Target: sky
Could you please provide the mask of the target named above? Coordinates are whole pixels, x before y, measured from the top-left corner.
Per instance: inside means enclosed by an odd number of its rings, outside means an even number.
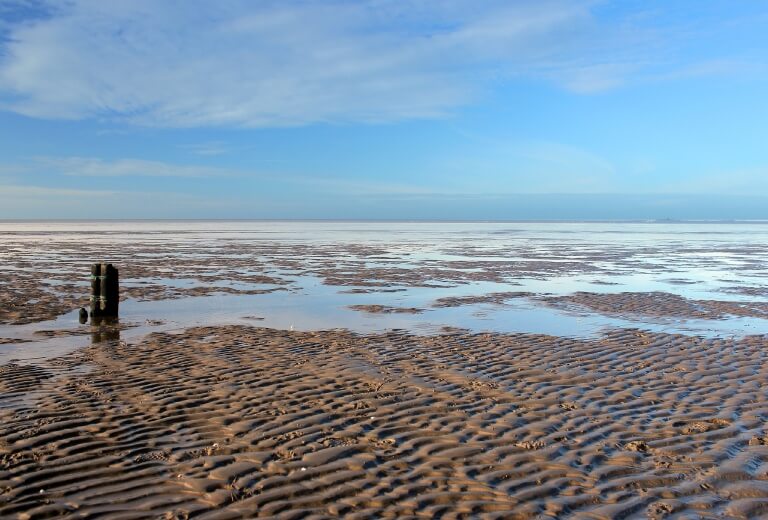
[[[223,0],[217,3],[204,0],[0,0],[0,219],[96,218],[496,219],[768,219],[768,0]]]

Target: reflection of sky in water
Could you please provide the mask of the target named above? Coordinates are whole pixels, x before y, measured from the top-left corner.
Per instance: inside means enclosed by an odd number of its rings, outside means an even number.
[[[151,302],[126,301],[121,307],[121,321],[139,326],[122,332],[123,339],[136,338],[150,330],[175,330],[194,325],[243,324],[304,330],[342,328],[363,332],[400,328],[428,334],[449,326],[479,331],[524,332],[589,337],[610,326],[707,335],[738,335],[768,332],[768,320],[744,318],[721,320],[622,319],[547,307],[525,298],[515,298],[504,304],[480,304],[451,308],[430,308],[435,299],[453,296],[475,296],[495,292],[522,291],[540,294],[564,295],[579,291],[602,293],[663,291],[694,299],[760,301],[759,297],[722,292],[727,287],[764,287],[768,266],[768,223],[754,224],[548,223],[363,223],[340,222],[190,222],[0,223],[0,236],[23,246],[0,252],[0,258],[19,259],[20,252],[36,265],[3,268],[9,270],[33,270],[51,275],[72,270],[55,266],[57,262],[81,262],[74,247],[85,244],[133,247],[167,245],[168,253],[141,253],[145,257],[197,259],[193,276],[161,265],[157,270],[175,278],[126,278],[121,281],[126,288],[158,283],[172,288],[225,287],[242,290],[275,288],[275,285],[233,280],[201,281],[195,277],[223,274],[279,276],[289,281],[288,291],[259,295],[225,294]],[[493,269],[493,264],[582,262],[588,269],[504,278],[503,283],[442,281],[439,274],[430,283],[441,287],[410,287],[394,284],[401,292],[345,293],[355,286],[328,286],[315,276],[296,276],[302,268],[312,270],[330,262],[348,273],[360,268],[445,269],[467,273]],[[0,346],[0,359],[46,355],[87,343],[88,337],[46,339],[37,343]],[[0,326],[0,338],[32,337],[34,330],[79,329],[75,312],[50,322],[21,326]],[[427,309],[421,314],[372,314],[350,310],[348,305],[373,304]],[[252,269],[231,269],[224,265],[227,259],[247,259],[253,257],[240,246],[259,245]],[[300,259],[292,256],[290,251],[278,247],[271,253],[262,252],[269,244],[311,246]],[[382,249],[334,256],[334,250],[358,244]],[[57,247],[41,252],[39,244],[53,237]],[[299,261],[301,267],[279,265],[282,260]],[[36,266],[41,260],[52,262],[44,270]],[[146,325],[146,320],[163,320],[163,325]],[[53,275],[47,281],[54,285],[58,283]]]
[[[192,289],[197,287],[212,288],[229,288],[243,291],[260,290],[269,290],[284,287],[281,285],[258,283],[253,283],[242,281],[230,280],[203,281],[196,278],[171,278],[149,277],[137,277],[126,280],[120,282],[121,287],[132,288],[138,288],[150,285],[160,285],[173,288],[182,289]]]
[[[336,287],[324,285],[317,279],[300,279],[301,290],[260,295],[235,295],[227,294],[145,302],[131,300],[121,304],[121,323],[134,326],[120,333],[123,340],[135,340],[151,331],[174,331],[193,326],[239,324],[301,330],[344,328],[363,333],[394,329],[403,329],[422,334],[438,333],[442,327],[455,327],[478,331],[537,333],[588,338],[595,336],[607,328],[638,328],[643,330],[711,336],[736,336],[768,333],[768,320],[753,318],[731,318],[727,320],[640,318],[636,320],[615,318],[589,313],[576,313],[535,304],[524,298],[515,298],[504,304],[479,304],[448,308],[427,308],[435,299],[449,293],[454,296],[484,294],[489,289],[499,289],[495,284],[482,283],[465,285],[449,289],[431,288],[412,288],[405,292],[356,294],[341,294]],[[24,359],[60,355],[89,342],[90,325],[78,325],[76,311],[49,322],[10,327],[0,327],[0,336],[40,339],[33,334],[38,330],[81,330],[86,336],[46,339],[35,343],[0,346],[0,363],[13,359]],[[349,305],[382,303],[398,307],[413,306],[427,309],[421,314],[374,314],[350,310]],[[162,320],[158,325],[147,320]]]

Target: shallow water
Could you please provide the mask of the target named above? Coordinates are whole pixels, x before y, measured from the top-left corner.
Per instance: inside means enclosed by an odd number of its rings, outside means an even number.
[[[305,330],[341,328],[367,332],[398,328],[423,333],[438,333],[443,326],[479,331],[522,332],[588,337],[616,327],[712,336],[735,336],[768,332],[768,320],[757,318],[733,318],[717,320],[652,318],[630,316],[610,317],[580,309],[560,310],[528,298],[516,298],[504,304],[477,304],[448,308],[431,307],[437,298],[517,291],[563,296],[578,291],[601,293],[662,291],[698,300],[763,301],[762,297],[722,292],[745,287],[765,287],[768,268],[768,223],[498,223],[314,222],[219,221],[177,222],[126,221],[122,222],[0,222],[0,241],[13,246],[0,250],[3,269],[42,272],[53,288],[62,283],[56,277],[75,275],[87,295],[88,265],[98,258],[81,258],[77,250],[83,247],[109,249],[109,260],[120,266],[139,261],[183,262],[191,272],[159,265],[154,276],[122,277],[123,288],[157,284],[172,288],[217,287],[241,290],[278,288],[282,286],[237,280],[237,276],[266,274],[284,280],[283,290],[267,294],[220,294],[153,301],[128,300],[121,304],[121,322],[131,326],[120,335],[129,340],[153,331],[182,329],[190,326],[240,323]],[[0,362],[56,355],[90,342],[90,325],[78,325],[75,311],[53,320],[24,326],[0,326],[0,337],[35,339],[35,343],[0,345]],[[334,284],[333,278],[372,269],[386,277],[390,269],[410,271],[431,270],[427,284],[382,280],[383,287]],[[348,309],[350,305],[368,304],[425,309],[421,314],[372,314]],[[492,274],[497,264],[501,271],[516,265],[527,266],[519,276],[506,273],[496,281],[465,279],[461,275]],[[40,339],[39,330],[63,330],[84,335]],[[357,287],[380,292],[353,294],[344,292]],[[219,280],[199,280],[198,276],[219,276]],[[239,267],[226,266],[236,260]]]

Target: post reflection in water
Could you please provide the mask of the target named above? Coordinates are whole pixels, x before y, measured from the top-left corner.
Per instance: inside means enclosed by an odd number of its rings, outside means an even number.
[[[107,342],[115,342],[120,340],[120,327],[119,318],[115,317],[95,317],[91,316],[91,340],[92,344]]]

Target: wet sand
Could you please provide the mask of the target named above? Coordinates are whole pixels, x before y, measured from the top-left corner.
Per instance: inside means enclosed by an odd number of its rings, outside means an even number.
[[[390,306],[373,304],[375,305],[352,305],[348,307],[353,310],[375,314],[420,314],[424,312],[424,309],[409,307],[396,307]]]
[[[3,365],[0,385],[0,517],[31,518],[55,516],[129,518],[349,517],[620,518],[626,517],[745,518],[768,515],[768,339],[762,336],[727,341],[620,330],[592,342],[538,335],[455,334],[416,336],[405,333],[358,335],[343,331],[295,332],[243,327],[208,327],[172,334],[154,334],[135,344],[107,341],[40,365]]]
[[[542,225],[516,223],[460,224],[281,223],[125,223],[0,223],[0,263],[0,324],[24,324],[49,320],[88,303],[90,262],[109,261],[119,265],[122,297],[138,301],[157,301],[209,295],[252,295],[301,290],[301,278],[312,278],[344,295],[380,295],[382,300],[359,302],[364,305],[425,308],[432,303],[437,309],[477,303],[496,303],[543,294],[557,297],[579,292],[597,293],[588,299],[595,303],[602,292],[668,293],[694,300],[723,300],[732,304],[710,312],[686,311],[685,316],[710,318],[714,315],[766,316],[764,305],[740,311],[740,300],[766,297],[768,226],[665,226],[563,223]],[[403,305],[390,303],[392,295],[407,295],[415,289],[435,290],[434,302]],[[627,305],[623,302],[607,302],[592,310],[614,314],[630,314],[637,309],[647,318],[649,305]],[[482,289],[475,294],[452,290],[472,285]]]
[[[218,222],[207,231],[156,232],[157,224],[128,224],[120,233],[1,231],[0,336],[4,364],[0,364],[0,518],[248,518],[253,517],[306,518],[768,518],[768,335],[747,335],[748,330],[765,330],[768,232],[748,228],[736,239],[719,227],[697,241],[700,227],[682,228],[667,236],[632,241],[635,228],[621,228],[613,239],[563,225],[519,231],[494,224],[479,231],[453,224],[414,232],[408,225],[374,243],[354,230],[348,237],[333,223],[302,232],[301,239],[272,236],[275,223],[246,225],[228,233]],[[87,304],[89,269],[84,259],[116,258],[121,268],[122,297],[131,318],[94,327],[61,320],[62,314]],[[557,321],[572,317],[577,335],[532,334],[530,307]],[[358,333],[336,327],[350,314],[363,321]],[[682,324],[683,335],[650,328],[654,322]],[[493,333],[478,328],[507,320],[510,328]],[[733,337],[716,326],[734,322]],[[417,327],[440,315],[429,330]],[[701,322],[698,329],[685,329],[690,320]]]
[[[574,304],[579,307],[608,315],[657,317],[666,318],[698,318],[714,320],[725,319],[731,316],[768,317],[768,302],[741,302],[714,300],[692,300],[673,294],[659,292],[643,293],[626,292],[611,294],[601,294],[578,292],[571,295],[556,297],[542,297],[541,300],[551,305],[558,306]]]

